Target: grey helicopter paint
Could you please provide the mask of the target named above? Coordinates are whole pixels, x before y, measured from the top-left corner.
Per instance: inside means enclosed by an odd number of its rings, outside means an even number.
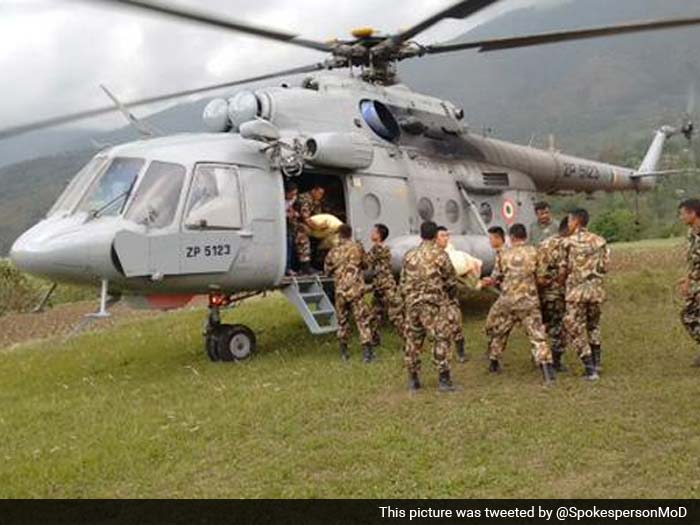
[[[381,221],[390,227],[396,262],[401,260],[404,251],[417,243],[416,233],[421,220],[434,220],[451,228],[456,246],[490,263],[494,256],[485,239],[484,227],[534,221],[533,201],[537,192],[557,190],[587,191],[636,189],[654,184],[652,179],[638,180],[634,171],[469,134],[461,123],[460,111],[451,103],[412,92],[403,86],[378,87],[356,80],[321,74],[305,79],[302,87],[266,89],[238,94],[265,101],[249,122],[264,118],[279,131],[279,141],[290,146],[302,144],[299,177],[319,172],[342,179],[347,215],[359,239],[368,244],[371,225]],[[243,138],[236,130],[209,134],[185,134],[120,145],[98,155],[105,160],[92,175],[98,180],[109,159],[127,158],[144,160],[129,198],[116,216],[90,218],[88,212],[58,205],[47,219],[21,237],[13,248],[12,257],[21,268],[57,280],[109,279],[111,292],[202,292],[214,287],[234,291],[279,287],[283,281],[286,256],[283,182],[286,177],[265,137]],[[227,194],[217,203],[229,220],[223,224],[189,217],[200,174],[209,169],[226,171]],[[173,175],[175,189],[150,184],[151,173],[165,162],[183,169]],[[378,112],[362,114],[362,103],[390,109],[382,114],[387,121],[373,120]],[[167,221],[154,224],[148,213],[164,213],[163,206],[172,210]],[[53,235],[64,226],[74,229],[74,234]],[[373,128],[385,133],[393,128],[394,137],[382,138]],[[145,198],[149,209],[135,210]],[[81,189],[98,181],[84,179]],[[240,126],[246,123],[241,116],[233,114]],[[64,199],[77,190],[71,185]]]
[[[693,135],[692,121],[679,128],[666,127],[659,129],[638,171],[471,134],[465,122],[463,110],[450,102],[416,92],[398,82],[393,71],[397,61],[429,54],[473,48],[492,50],[626,32],[699,24],[697,19],[655,22],[608,28],[453,45],[417,46],[410,39],[443,18],[467,17],[496,0],[461,1],[398,35],[382,37],[367,29],[354,32],[355,41],[320,44],[237,24],[235,29],[331,53],[327,61],[250,80],[306,72],[299,85],[240,91],[227,99],[213,99],[202,116],[212,132],[152,138],[103,150],[76,176],[44,220],[23,234],[12,247],[11,258],[21,269],[59,281],[102,284],[101,314],[105,314],[107,295],[143,296],[147,307],[168,308],[185,304],[193,294],[210,294],[210,315],[206,339],[208,355],[236,357],[255,347],[252,332],[219,324],[219,307],[236,301],[237,294],[283,288],[316,333],[325,331],[313,324],[301,298],[306,295],[298,281],[284,277],[287,254],[284,181],[322,179],[339,187],[343,211],[357,238],[369,247],[369,233],[374,223],[385,223],[391,231],[390,245],[396,271],[407,250],[417,245],[420,222],[431,219],[450,228],[455,246],[483,260],[487,272],[495,258],[486,235],[487,228],[535,221],[533,202],[538,193],[649,190],[655,184],[659,159],[666,139],[678,134]],[[109,107],[0,131],[1,137],[113,110]],[[113,0],[107,3],[125,4],[193,20],[192,11],[180,11],[144,0]],[[121,112],[139,104],[183,96],[179,93],[125,104],[114,101]],[[349,76],[319,70],[350,68]],[[220,24],[195,12],[197,22]],[[225,348],[211,351],[222,340]],[[188,95],[211,88],[186,91]]]

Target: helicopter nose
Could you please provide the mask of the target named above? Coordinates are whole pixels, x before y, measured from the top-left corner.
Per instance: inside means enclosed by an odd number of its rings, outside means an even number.
[[[72,224],[58,223],[48,221],[37,225],[20,236],[13,245],[10,252],[10,258],[21,271],[55,280],[82,283],[92,282],[97,278],[112,278],[116,271],[111,263],[110,254],[113,232],[108,229],[80,228]]]
[[[39,234],[33,228],[18,238],[13,245],[9,255],[12,262],[21,270],[30,274],[53,278],[86,270],[85,265],[80,263],[80,254],[75,252],[71,253],[50,240]]]

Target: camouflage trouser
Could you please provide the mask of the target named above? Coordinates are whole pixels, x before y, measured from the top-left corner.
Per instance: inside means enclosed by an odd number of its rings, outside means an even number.
[[[463,321],[461,308],[458,300],[450,300],[445,306],[445,316],[452,329],[451,332],[451,338],[454,343],[459,343],[464,341]]]
[[[350,326],[350,316],[353,316],[360,335],[360,340],[362,345],[370,345],[372,341],[372,333],[370,325],[371,321],[371,311],[369,305],[364,301],[364,297],[350,299],[340,294],[336,294],[335,303],[336,314],[339,327],[337,334],[339,341],[346,344],[349,340],[351,327]]]
[[[563,329],[563,325],[566,308],[566,304],[563,297],[553,298],[543,297],[541,301],[542,319],[549,337],[553,351],[563,352],[565,349]]]
[[[305,227],[297,227],[295,238],[296,251],[297,253],[297,258],[300,263],[306,263],[310,262],[311,258],[311,243],[310,238],[307,231]]]
[[[685,300],[684,306],[681,312],[681,319],[683,324],[690,335],[697,343],[700,343],[700,294],[696,294],[688,297]]]
[[[521,323],[526,332],[532,346],[532,354],[537,364],[552,363],[552,356],[539,308],[535,307],[526,309],[515,309],[496,300],[490,311],[486,321],[485,331],[489,339],[489,359],[499,360],[506,348],[510,333],[517,323]]]
[[[579,357],[583,358],[591,355],[591,345],[596,345],[600,346],[601,342],[600,322],[601,314],[601,303],[597,302],[566,302],[566,313],[564,319],[564,328],[565,338],[567,345],[573,347]]]
[[[397,290],[376,290],[373,292],[371,305],[372,309],[372,318],[371,325],[374,342],[378,341],[379,337],[379,329],[386,318],[388,318],[401,338],[405,340],[404,327],[404,315],[400,297]]]
[[[420,355],[426,335],[434,341],[433,354],[433,362],[440,372],[450,371],[449,361],[451,356],[450,327],[447,323],[444,314],[439,306],[427,303],[418,303],[407,308],[405,329],[406,337],[405,362],[409,373],[419,372],[421,365]]]

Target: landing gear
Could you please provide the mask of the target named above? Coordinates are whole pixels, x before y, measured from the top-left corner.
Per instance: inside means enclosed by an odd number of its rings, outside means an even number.
[[[254,332],[245,325],[237,324],[230,325],[221,323],[220,314],[221,307],[229,306],[235,302],[234,298],[222,294],[212,293],[209,297],[209,315],[204,333],[205,339],[205,348],[207,355],[211,361],[220,361],[229,362],[243,360],[251,356],[256,351],[256,338]]]

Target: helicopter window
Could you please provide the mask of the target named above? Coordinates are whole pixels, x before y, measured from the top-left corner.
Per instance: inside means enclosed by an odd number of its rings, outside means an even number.
[[[493,210],[490,204],[486,202],[480,204],[479,213],[482,219],[486,225],[490,224],[493,219]]]
[[[456,223],[459,219],[460,211],[459,206],[457,202],[453,200],[448,200],[446,204],[445,212],[447,220],[451,223]]]
[[[155,228],[162,228],[171,224],[175,216],[185,177],[186,169],[178,164],[153,161],[148,168],[136,191],[132,202],[125,216],[129,220]]]
[[[420,218],[424,221],[431,221],[434,216],[434,207],[429,198],[423,197],[418,202],[418,211]]]
[[[374,194],[370,193],[364,196],[363,203],[363,209],[366,216],[370,219],[376,219],[380,217],[381,211],[381,204],[379,198]]]
[[[381,102],[365,99],[360,102],[360,111],[365,121],[372,131],[382,138],[388,141],[394,141],[398,139],[400,134],[400,129],[398,123],[389,109]]]
[[[145,162],[142,158],[113,158],[107,170],[94,180],[78,206],[77,211],[90,212],[103,216],[112,215],[118,215],[122,211],[137,178]]]
[[[49,212],[48,216],[54,215],[60,212],[70,212],[78,203],[91,179],[102,170],[107,162],[107,157],[101,156],[96,156],[91,159],[73,178]]]
[[[186,228],[197,229],[211,228],[230,229],[240,229],[242,225],[241,194],[240,194],[238,173],[235,167],[224,165],[201,164],[197,165],[188,203],[185,224]]]

